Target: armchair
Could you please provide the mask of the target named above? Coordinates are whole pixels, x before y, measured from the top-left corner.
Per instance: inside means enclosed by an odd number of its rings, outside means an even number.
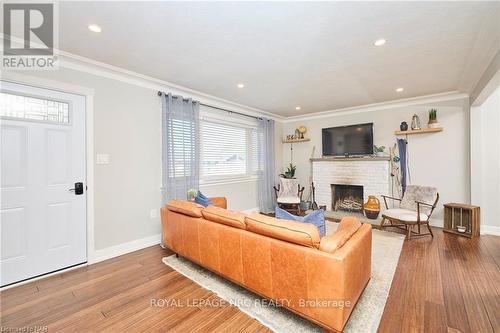
[[[302,198],[304,187],[300,187],[296,179],[280,178],[280,184],[277,185],[279,187],[273,186],[277,202],[277,206],[291,213],[298,215],[301,213],[300,205]]]
[[[382,220],[380,224],[380,228],[389,227],[395,227],[404,230],[407,234],[406,238],[411,239],[412,234],[416,236],[422,236],[429,235],[433,237],[432,231],[429,225],[429,220],[439,200],[439,194],[436,188],[426,186],[408,185],[404,197],[398,198],[382,195],[386,209],[382,215]],[[399,208],[389,208],[387,199],[399,201]],[[429,233],[421,233],[421,225],[426,225]],[[412,230],[415,225],[417,226],[417,232]],[[384,224],[387,219],[390,224]]]

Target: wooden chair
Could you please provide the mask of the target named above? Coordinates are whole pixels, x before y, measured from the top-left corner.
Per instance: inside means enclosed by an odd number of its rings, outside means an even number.
[[[278,207],[283,209],[293,214],[297,215],[301,214],[300,204],[302,200],[303,190],[304,192],[304,187],[302,187],[298,184],[296,179],[280,178],[280,183],[277,187],[273,186],[277,202]],[[297,192],[295,193],[295,188],[297,188]]]
[[[433,235],[432,231],[429,225],[430,218],[439,200],[439,194],[436,188],[424,186],[408,185],[403,198],[398,198],[382,195],[386,209],[382,215],[382,220],[380,224],[380,228],[389,227],[395,227],[406,231],[406,239],[411,239],[412,234],[418,236]],[[395,200],[400,202],[400,208],[388,208],[387,199]],[[426,225],[429,233],[421,233],[421,225]],[[418,232],[411,230],[416,224]],[[390,224],[384,224],[387,219]]]

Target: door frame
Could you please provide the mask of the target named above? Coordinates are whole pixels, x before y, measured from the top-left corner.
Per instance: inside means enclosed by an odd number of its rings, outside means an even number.
[[[78,95],[85,97],[85,129],[86,173],[86,183],[87,187],[86,198],[86,204],[87,254],[87,262],[83,264],[64,269],[37,277],[9,285],[5,289],[34,281],[54,274],[58,274],[64,271],[75,269],[86,265],[90,265],[95,262],[94,221],[94,103],[95,90],[91,88],[66,83],[7,71],[2,72],[1,81],[4,81],[36,88],[51,90]]]

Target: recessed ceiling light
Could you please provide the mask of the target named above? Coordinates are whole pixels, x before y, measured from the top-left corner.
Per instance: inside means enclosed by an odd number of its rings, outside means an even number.
[[[401,88],[397,88],[396,91],[396,92],[400,92],[404,91],[404,88],[400,87]]]
[[[238,83],[237,86],[239,88],[243,88],[246,86],[242,83]]]
[[[300,106],[296,106],[295,109],[297,110],[301,110],[301,107]]]
[[[377,39],[373,44],[376,46],[381,46],[385,44],[386,44],[387,40],[382,38],[381,39]]]
[[[100,33],[102,31],[101,27],[95,24],[92,24],[88,26],[88,29],[93,32]]]

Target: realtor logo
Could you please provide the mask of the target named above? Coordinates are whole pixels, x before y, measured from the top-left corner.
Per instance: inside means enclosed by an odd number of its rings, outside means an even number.
[[[55,69],[55,63],[57,58],[54,54],[56,36],[55,3],[3,3],[3,29],[4,33],[3,42],[3,54],[2,65],[3,69],[27,69],[31,70],[36,69]]]

